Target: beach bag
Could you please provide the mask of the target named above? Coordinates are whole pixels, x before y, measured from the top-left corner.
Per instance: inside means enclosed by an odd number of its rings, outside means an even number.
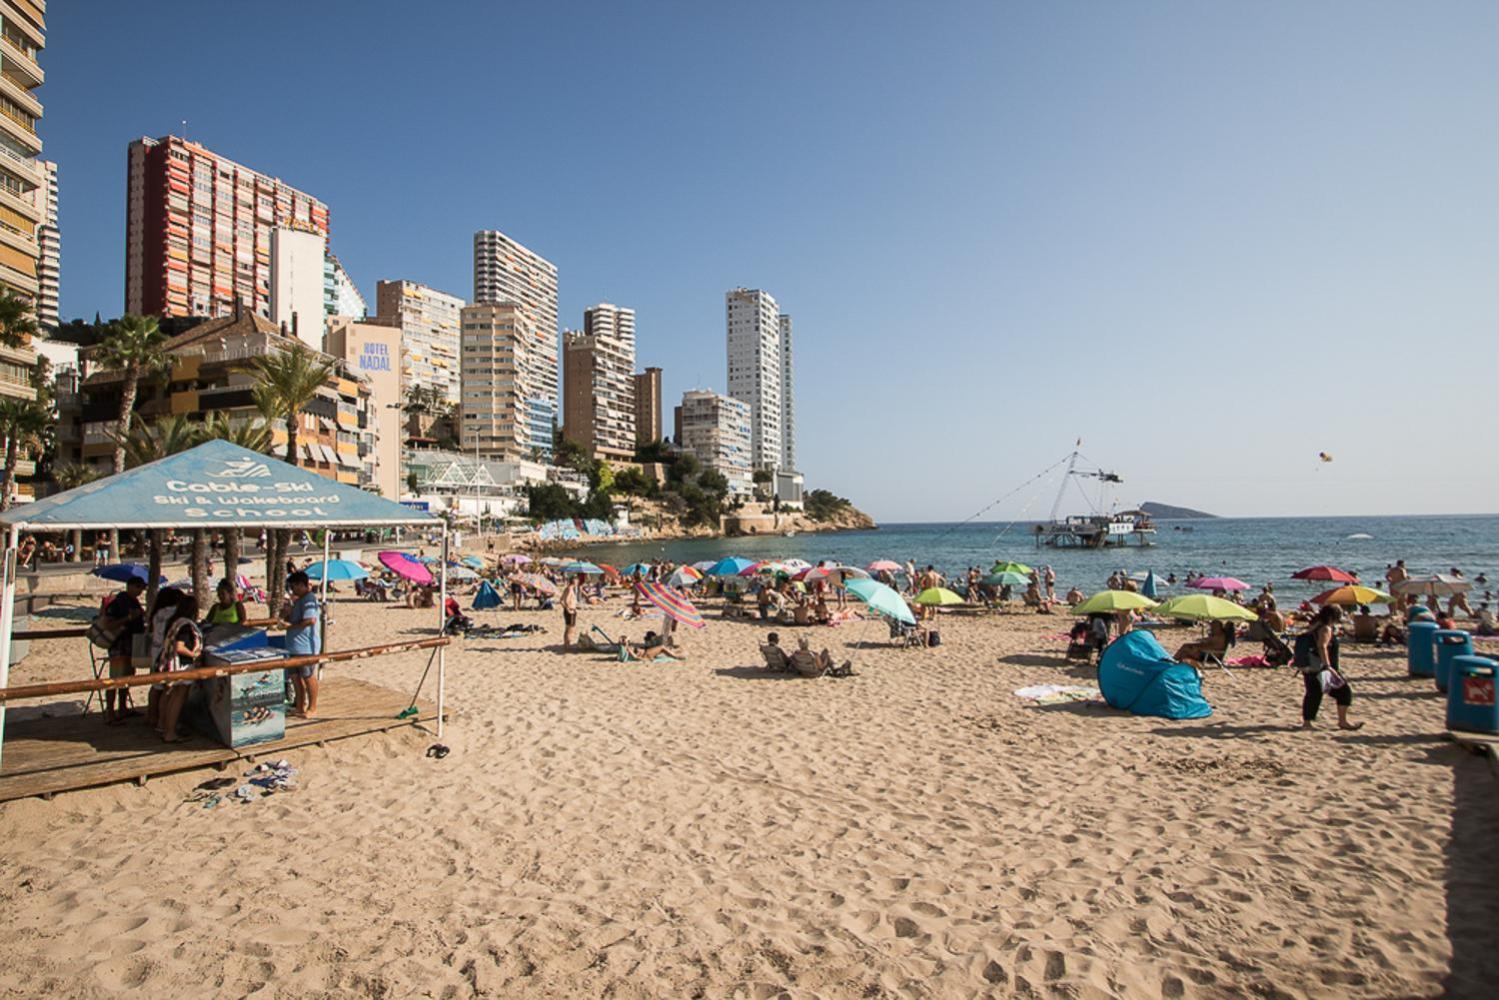
[[[1308,671],[1312,666],[1312,635],[1309,631],[1295,637],[1293,651],[1292,665],[1304,671]]]
[[[94,617],[87,630],[86,635],[89,642],[95,646],[104,649],[109,649],[120,636],[129,622],[124,621],[114,622],[101,612]]]
[[[928,634],[928,647],[936,647],[941,645],[941,641],[940,632],[936,630],[931,630]]]

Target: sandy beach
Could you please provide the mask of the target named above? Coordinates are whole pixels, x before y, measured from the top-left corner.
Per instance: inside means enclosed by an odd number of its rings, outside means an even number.
[[[370,996],[726,996],[1385,997],[1490,996],[1499,971],[1499,790],[1489,762],[1444,739],[1442,705],[1427,681],[1406,680],[1403,653],[1348,646],[1344,658],[1364,731],[1337,733],[1329,705],[1317,732],[1299,733],[1300,679],[1288,670],[1210,671],[1205,681],[1214,716],[1188,724],[1133,717],[1094,704],[1026,705],[1011,692],[1034,683],[1089,683],[1092,669],[1065,665],[1055,633],[1069,619],[1022,614],[943,618],[939,650],[895,650],[878,621],[809,630],[814,645],[855,661],[857,677],[809,680],[768,674],[758,666],[762,626],[722,621],[710,609],[708,629],[687,635],[685,664],[622,664],[600,654],[558,654],[559,613],[477,612],[481,622],[538,621],[548,632],[523,639],[463,639],[450,656],[448,758],[424,757],[433,736],[411,729],[290,752],[300,787],[244,805],[185,802],[207,771],[0,805],[0,990],[6,995],[103,996],[134,989],[159,995]],[[432,613],[345,602],[335,607],[332,649],[429,631]],[[35,644],[11,683],[80,678],[79,641]],[[329,668],[409,692],[426,658],[417,653]],[[638,639],[647,625],[612,618],[621,598],[581,617]]]

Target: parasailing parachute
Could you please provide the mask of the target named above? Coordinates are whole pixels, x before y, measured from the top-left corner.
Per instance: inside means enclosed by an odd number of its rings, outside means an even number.
[[[1330,463],[1333,461],[1333,457],[1329,452],[1323,451],[1318,454],[1319,460],[1323,463]]]

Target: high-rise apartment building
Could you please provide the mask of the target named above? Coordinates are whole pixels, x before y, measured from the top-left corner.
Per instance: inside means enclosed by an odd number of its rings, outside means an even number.
[[[128,155],[126,285],[125,308],[128,312],[164,316],[219,316],[232,313],[237,298],[254,314],[270,316],[272,235],[277,226],[329,234],[329,214],[326,204],[276,179],[242,166],[180,137],[168,136],[158,139],[142,138],[131,143]]]
[[[362,319],[367,317],[367,303],[354,282],[344,269],[338,257],[328,249],[324,263],[324,310],[326,315]]]
[[[796,469],[795,456],[794,390],[792,360],[792,317],[782,312],[778,319],[779,339],[781,414],[781,456],[779,468],[783,470],[792,470]]]
[[[636,446],[643,446],[660,440],[662,436],[662,368],[649,366],[645,371],[634,374],[635,397]]]
[[[44,194],[44,218],[36,233],[39,253],[37,274],[39,288],[36,302],[36,321],[41,332],[45,335],[56,329],[59,323],[60,257],[60,231],[58,223],[58,198],[57,165],[50,161],[42,162],[46,183],[37,193]]]
[[[325,262],[327,253],[325,236],[313,229],[279,226],[271,231],[271,250],[270,319],[314,350],[322,350],[325,322]]]
[[[460,334],[461,312],[465,304],[462,298],[410,281],[379,281],[376,291],[377,321],[401,329],[401,364],[404,389],[408,394],[415,388],[436,389],[449,404],[458,404],[460,396]]]
[[[731,493],[743,495],[752,492],[752,407],[746,402],[708,390],[693,390],[684,393],[679,411],[681,446],[694,455],[703,466],[721,473],[727,481]]]
[[[552,435],[557,419],[558,389],[558,300],[557,267],[499,231],[485,230],[474,233],[474,301],[476,305],[509,303],[517,306],[529,332],[531,370],[527,373],[521,410],[528,423],[525,436],[548,456],[552,450]]]
[[[0,119],[0,288],[36,304],[40,296],[38,227],[46,223],[49,196],[47,166],[38,159],[43,147],[35,129],[44,109],[34,92],[45,80],[37,59],[45,44],[45,3],[34,0],[0,0]]]
[[[789,362],[789,355],[783,360],[783,339],[779,311],[775,299],[766,292],[739,288],[726,294],[727,323],[728,394],[749,404],[751,412],[751,452],[753,468],[773,470],[781,466],[785,453],[783,422],[783,374]],[[789,324],[786,342],[789,348]]]
[[[460,450],[487,458],[515,461],[536,457],[549,458],[553,451],[553,429],[556,413],[556,332],[537,329],[528,310],[517,302],[467,305],[461,315],[462,384],[459,435]]]
[[[563,347],[564,391],[564,438],[578,444],[595,459],[632,459],[636,440],[636,419],[634,369],[635,357],[635,311],[603,302],[585,310],[583,331],[565,333]]]

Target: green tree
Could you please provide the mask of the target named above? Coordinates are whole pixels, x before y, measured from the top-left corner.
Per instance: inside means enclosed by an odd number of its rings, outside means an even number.
[[[729,485],[727,479],[721,472],[711,468],[701,472],[697,477],[697,484],[704,492],[721,500],[726,497],[729,491]]]
[[[634,468],[625,468],[615,475],[613,485],[613,492],[619,494],[646,497],[653,497],[659,494],[659,487],[654,478],[646,475],[642,470]]]
[[[669,482],[680,483],[691,481],[701,469],[701,464],[693,454],[681,454],[670,466],[667,473]]]
[[[419,486],[419,480],[417,472],[413,470],[408,472],[406,482],[409,492],[414,494],[418,492]]]
[[[70,490],[96,480],[105,474],[96,467],[88,464],[67,462],[58,464],[52,468],[52,479],[59,490]]]
[[[253,390],[253,397],[257,407],[268,420],[284,419],[287,430],[286,462],[297,466],[299,426],[302,413],[336,369],[333,359],[310,350],[298,341],[286,348],[255,358],[244,369],[256,377],[257,383]],[[279,607],[284,587],[284,562],[290,535],[284,529],[270,532],[271,543],[267,548],[267,584],[269,605],[274,614]]]
[[[24,346],[38,331],[32,304],[7,289],[0,293],[0,344],[14,348]]]
[[[10,509],[15,491],[15,479],[20,453],[25,448],[39,453],[48,439],[53,427],[53,418],[49,407],[40,402],[16,397],[0,397],[0,430],[5,438],[3,478],[0,482],[0,511]]]
[[[812,520],[822,522],[831,520],[842,512],[852,508],[852,502],[823,489],[816,489],[806,493],[804,497],[804,508],[806,513]]]
[[[577,508],[567,490],[555,483],[533,484],[527,487],[527,495],[529,514],[533,521],[547,521],[578,516]]]
[[[94,350],[93,359],[103,369],[123,371],[124,377],[115,440],[114,471],[117,475],[125,469],[126,455],[123,442],[130,436],[140,379],[164,371],[170,366],[170,357],[165,350],[167,338],[159,328],[157,318],[127,314],[111,326],[111,331]]]
[[[634,460],[639,463],[670,463],[675,457],[666,442],[662,440],[656,440],[637,446]]]

